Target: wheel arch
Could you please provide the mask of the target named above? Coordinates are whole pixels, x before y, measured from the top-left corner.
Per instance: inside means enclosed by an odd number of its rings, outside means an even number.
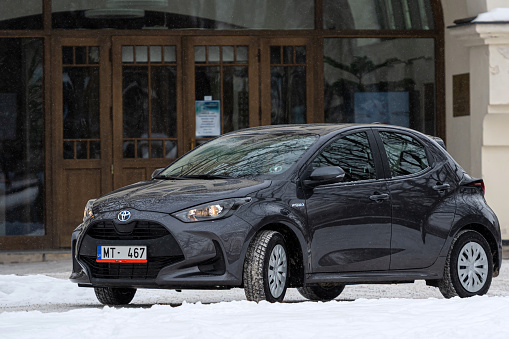
[[[303,247],[301,241],[295,232],[291,227],[283,223],[276,222],[274,223],[270,223],[258,229],[256,233],[252,235],[250,242],[252,242],[257,234],[263,231],[275,231],[283,235],[287,248],[287,254],[289,258],[289,276],[288,287],[299,287],[303,286],[305,268],[303,252]]]
[[[496,277],[498,276],[501,265],[499,254],[499,247],[496,238],[493,234],[488,228],[481,224],[476,223],[472,223],[464,226],[456,231],[453,237],[457,234],[462,231],[469,230],[475,231],[483,236],[483,237],[489,244],[493,260],[493,276]]]

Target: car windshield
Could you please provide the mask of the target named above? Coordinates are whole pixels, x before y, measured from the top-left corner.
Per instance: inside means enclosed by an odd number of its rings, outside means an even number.
[[[175,162],[168,168],[159,174],[158,178],[171,177],[199,177],[203,178],[226,177],[248,177],[271,176],[282,174],[292,166],[317,139],[318,135],[304,134],[240,134],[225,136],[213,140],[201,146]]]

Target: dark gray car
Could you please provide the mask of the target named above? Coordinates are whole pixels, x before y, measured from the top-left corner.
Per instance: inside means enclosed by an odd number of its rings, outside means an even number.
[[[215,139],[195,149],[154,175],[152,179],[119,189],[87,204],[83,223],[72,234],[73,270],[70,280],[84,287],[94,287],[98,300],[105,304],[127,304],[133,299],[137,288],[204,289],[244,288],[248,300],[282,301],[287,287],[296,287],[302,295],[311,300],[329,300],[337,297],[347,284],[411,282],[419,279],[439,288],[444,297],[482,295],[488,291],[492,277],[497,276],[501,265],[501,236],[497,218],[485,201],[483,181],[469,176],[434,139],[413,130],[386,125],[292,125],[254,128],[231,133]]]

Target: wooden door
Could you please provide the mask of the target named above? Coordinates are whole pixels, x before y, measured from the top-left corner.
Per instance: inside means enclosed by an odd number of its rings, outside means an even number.
[[[165,167],[186,151],[182,131],[182,55],[180,38],[168,37],[113,37],[112,50],[113,78],[113,105],[112,110],[113,132],[113,159],[112,170],[115,189],[136,182],[149,179],[155,169]]]
[[[52,75],[54,107],[53,116],[54,153],[53,172],[53,192],[55,192],[55,217],[59,247],[70,247],[70,234],[82,221],[83,209],[88,199],[96,198],[112,189],[112,179],[110,170],[111,160],[111,135],[110,110],[111,101],[110,88],[111,70],[108,56],[110,47],[109,39],[86,39],[62,38],[56,40],[52,47],[54,75]]]
[[[312,40],[308,38],[273,38],[269,39],[261,39],[260,59],[261,75],[261,119],[262,125],[313,123],[321,120],[315,110],[315,100],[316,96],[313,79],[314,75],[315,55]]]
[[[186,100],[184,118],[186,149],[191,149],[217,135],[248,127],[259,126],[259,104],[258,49],[257,39],[249,37],[219,37],[193,37],[185,38],[185,96]]]

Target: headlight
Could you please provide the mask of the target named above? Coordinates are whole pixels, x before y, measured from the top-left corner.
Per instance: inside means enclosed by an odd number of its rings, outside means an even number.
[[[235,199],[227,199],[209,203],[201,205],[188,209],[173,214],[171,215],[175,217],[184,222],[196,222],[201,221],[214,220],[224,218],[232,215],[235,210],[242,205],[251,201],[251,198],[237,198]]]
[[[83,222],[84,222],[90,218],[94,217],[93,216],[92,206],[96,199],[92,199],[88,201],[85,207],[84,212]]]

